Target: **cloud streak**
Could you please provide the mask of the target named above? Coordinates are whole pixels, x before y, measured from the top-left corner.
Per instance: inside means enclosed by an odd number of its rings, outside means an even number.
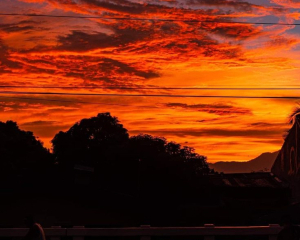
[[[252,115],[252,111],[249,109],[245,108],[237,107],[227,104],[194,104],[190,105],[182,103],[170,103],[166,104],[166,107],[175,108],[179,108],[191,110],[195,110],[201,112],[205,112],[222,116],[223,115],[237,115],[241,114]]]

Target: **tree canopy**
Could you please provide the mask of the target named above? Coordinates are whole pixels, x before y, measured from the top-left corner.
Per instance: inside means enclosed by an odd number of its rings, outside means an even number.
[[[24,172],[32,171],[35,169],[40,169],[46,166],[49,162],[49,158],[50,154],[48,150],[44,148],[41,142],[34,136],[32,132],[20,130],[16,122],[10,121],[5,122],[0,122],[0,166],[1,176],[14,176],[17,174],[24,174]]]
[[[32,132],[21,131],[15,122],[9,121],[5,123],[0,122],[0,137],[1,171],[8,173],[19,173],[29,168],[33,171],[46,173],[49,184],[58,186],[63,184],[72,185],[78,174],[78,168],[90,171],[92,176],[92,185],[102,188],[133,194],[165,194],[171,196],[170,192],[174,192],[197,186],[202,176],[210,172],[205,156],[199,155],[192,148],[168,141],[162,137],[157,137],[146,134],[141,134],[129,137],[127,129],[119,122],[118,118],[106,112],[90,118],[83,119],[72,126],[69,130],[57,133],[52,140],[53,150],[52,154],[54,161],[49,161],[51,155],[35,137]]]
[[[146,134],[129,137],[128,132],[119,121],[116,117],[111,116],[110,113],[100,113],[95,117],[81,120],[74,125],[66,132],[60,132],[52,139],[53,149],[53,153],[56,158],[57,163],[64,168],[73,170],[75,165],[82,165],[94,168],[96,181],[103,186],[120,191],[135,192],[142,188],[149,193],[152,190],[158,191],[158,189],[174,189],[187,184],[196,183],[200,177],[209,172],[205,157],[195,153],[193,148],[182,146],[174,142],[168,142],[164,137],[156,137]]]
[[[110,157],[108,154],[110,149],[114,148],[128,140],[129,136],[127,131],[116,117],[111,116],[110,113],[99,113],[96,117],[92,117],[88,119],[83,119],[79,122],[75,123],[67,132],[60,132],[52,139],[53,149],[53,153],[56,158],[56,161],[60,164],[72,166],[77,163],[94,167],[101,161]]]
[[[165,194],[170,195],[170,192],[175,192],[181,189],[197,185],[202,176],[210,172],[206,161],[206,157],[195,153],[194,149],[186,146],[182,147],[181,145],[174,142],[168,142],[164,137],[156,137],[146,134],[139,134],[141,135],[134,136],[130,138],[127,147],[127,157],[126,162],[130,161],[135,163],[139,162],[139,170],[140,177],[139,181],[142,186],[143,190],[147,192],[160,191],[160,194]],[[137,174],[132,173],[133,176]]]

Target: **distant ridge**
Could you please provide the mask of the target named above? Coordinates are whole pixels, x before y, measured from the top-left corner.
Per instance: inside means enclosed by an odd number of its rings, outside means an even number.
[[[214,163],[208,163],[210,168],[211,168],[218,172],[231,173],[245,173],[263,171],[270,171],[273,164],[279,152],[280,151],[278,151],[271,153],[269,152],[263,153],[259,156],[249,161],[243,162],[224,162],[222,161]]]

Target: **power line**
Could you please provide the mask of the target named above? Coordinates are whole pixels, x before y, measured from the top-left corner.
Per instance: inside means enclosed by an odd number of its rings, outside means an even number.
[[[90,16],[81,16],[61,15],[39,14],[34,14],[12,13],[0,13],[0,16],[19,16],[36,17],[40,17],[61,18],[67,18],[88,19],[98,19],[111,20],[132,21],[148,21],[169,22],[175,22],[196,23],[214,23],[235,24],[241,24],[262,25],[272,25],[293,26],[300,26],[300,23],[286,23],[264,22],[247,22],[237,21],[233,22],[229,21],[204,20],[192,19],[174,19],[152,18],[139,18],[117,17],[112,17]]]
[[[96,97],[94,96],[113,97],[157,97],[178,98],[235,98],[256,99],[300,99],[300,96],[250,96],[228,95],[188,95],[178,94],[174,95],[166,94],[129,94],[107,93],[77,93],[55,92],[36,92],[6,91],[0,91],[0,94],[6,95],[51,95],[72,96],[91,96]]]
[[[138,87],[116,86],[64,86],[32,86],[12,85],[0,85],[0,88],[17,88],[38,89],[106,89],[127,90],[300,90],[300,87]]]

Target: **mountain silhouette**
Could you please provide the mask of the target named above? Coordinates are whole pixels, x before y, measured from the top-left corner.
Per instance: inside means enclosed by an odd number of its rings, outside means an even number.
[[[271,153],[269,152],[263,153],[259,156],[249,161],[243,162],[235,162],[237,161],[230,162],[226,162],[222,161],[214,163],[209,163],[209,167],[213,169],[218,172],[231,173],[246,173],[253,172],[266,171],[270,171],[273,164],[279,152],[280,151],[278,151]]]

